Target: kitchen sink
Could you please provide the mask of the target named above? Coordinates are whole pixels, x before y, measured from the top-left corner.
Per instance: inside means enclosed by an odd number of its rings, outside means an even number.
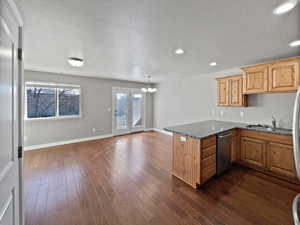
[[[268,125],[256,124],[253,124],[245,126],[248,128],[262,128],[269,129],[267,128],[274,129],[272,127]]]
[[[273,128],[272,126],[260,124],[249,124],[251,125],[247,125],[246,128],[251,128],[259,130],[274,131],[274,132],[283,133],[289,132],[293,131],[291,129],[279,128]]]

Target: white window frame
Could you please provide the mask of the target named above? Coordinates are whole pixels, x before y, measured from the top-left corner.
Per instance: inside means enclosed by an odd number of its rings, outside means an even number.
[[[25,101],[24,120],[29,121],[54,120],[69,119],[71,119],[82,118],[82,90],[80,85],[72,84],[65,84],[45,82],[28,81],[26,82],[25,83],[25,93],[24,98],[25,96]],[[27,87],[34,87],[34,86],[38,87],[47,88],[53,88],[55,89],[56,99],[56,115],[51,117],[50,117],[28,118],[27,109]],[[72,115],[60,116],[59,113],[59,89],[61,89],[62,88],[70,88],[79,89],[80,94],[79,103],[79,115]]]
[[[113,135],[119,135],[132,133],[145,130],[146,124],[146,117],[147,119],[146,110],[146,104],[147,106],[146,100],[147,102],[146,94],[139,89],[133,88],[116,87],[112,87],[112,131]],[[115,127],[116,127],[115,120],[114,111],[115,113],[115,103],[114,94],[118,92],[121,92],[129,94],[130,99],[133,92],[134,93],[138,93],[143,95],[143,99],[142,112],[143,115],[142,120],[142,126],[138,127],[132,127],[131,124],[129,126],[129,122],[128,120],[128,125],[126,129],[122,130],[116,130]],[[131,108],[131,103],[130,106]],[[128,109],[131,110],[133,109]]]

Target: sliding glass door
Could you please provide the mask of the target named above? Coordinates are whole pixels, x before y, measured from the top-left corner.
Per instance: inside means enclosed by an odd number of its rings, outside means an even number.
[[[113,98],[112,99],[113,112],[112,117],[112,125],[113,129],[112,131],[114,135],[124,134],[133,132],[142,131],[144,128],[144,122],[145,94],[138,89],[120,88],[113,88],[112,93]]]

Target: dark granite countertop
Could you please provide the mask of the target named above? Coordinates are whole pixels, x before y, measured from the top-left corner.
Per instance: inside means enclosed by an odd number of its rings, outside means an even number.
[[[206,120],[208,121],[203,121],[194,123],[181,125],[178,126],[163,128],[167,131],[184,135],[192,137],[201,139],[204,138],[234,129],[239,128],[258,131],[291,136],[292,134],[292,130],[288,129],[283,129],[279,128],[274,130],[275,129],[269,128],[248,127],[246,126],[250,124],[244,123],[234,122],[224,121],[210,120]]]

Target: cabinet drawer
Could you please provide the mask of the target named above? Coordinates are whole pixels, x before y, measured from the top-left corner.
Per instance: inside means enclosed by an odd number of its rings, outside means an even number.
[[[210,178],[216,174],[216,166],[214,165],[203,169],[202,172],[201,184],[202,183],[203,183],[210,179]]]
[[[202,159],[206,158],[214,154],[216,154],[216,145],[212,146],[211,146],[202,150]]]
[[[244,129],[241,129],[241,136],[244,137],[248,137],[257,139],[267,141],[272,141],[276,140],[276,142],[284,144],[292,145],[292,136],[283,135],[270,133],[261,131],[256,131]]]
[[[215,166],[216,164],[216,154],[214,154],[204,159],[202,159],[202,167],[203,169],[207,167]]]
[[[204,149],[211,146],[216,145],[216,136],[211,136],[213,137],[207,137],[209,138],[202,139],[202,149]]]

